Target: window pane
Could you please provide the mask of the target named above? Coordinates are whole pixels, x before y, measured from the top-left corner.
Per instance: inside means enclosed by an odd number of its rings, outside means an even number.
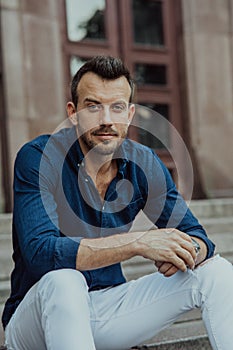
[[[140,104],[149,108],[149,110],[142,108],[137,116],[140,127],[141,126],[138,130],[138,141],[143,144],[153,149],[166,149],[164,142],[170,148],[169,125],[165,120],[169,120],[169,106],[166,104],[158,104],[142,103]],[[156,113],[150,112],[150,110],[156,111],[165,118],[156,118]],[[147,130],[156,130],[156,135],[159,135],[158,138]]]
[[[81,67],[88,59],[86,58],[81,58],[76,56],[72,56],[70,60],[70,71],[72,78]]]
[[[147,0],[132,0],[133,14],[133,21],[134,41],[135,43],[146,44],[157,46],[163,46],[164,44],[163,22],[162,17],[162,5],[161,1]]]
[[[143,64],[136,64],[135,67],[135,80],[138,85],[147,84],[162,85],[166,85],[167,83],[167,69],[165,65],[161,65]]]
[[[106,39],[105,30],[105,23],[104,18],[106,5],[104,0],[94,0],[90,1],[82,0],[66,0],[67,27],[68,36],[69,40],[74,41],[81,41],[87,39],[93,39],[102,40]]]

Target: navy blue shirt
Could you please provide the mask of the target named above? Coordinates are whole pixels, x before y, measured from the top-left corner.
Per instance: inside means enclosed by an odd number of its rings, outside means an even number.
[[[118,167],[117,174],[108,187],[103,202],[92,180],[85,171],[85,159],[80,147],[74,128],[66,128],[53,135],[43,135],[24,145],[18,154],[15,162],[14,181],[13,240],[13,257],[15,265],[11,278],[11,294],[6,303],[2,319],[4,328],[26,293],[43,275],[52,270],[67,268],[75,269],[77,256],[80,240],[84,237],[90,238],[101,237],[128,232],[137,214],[141,211],[159,228],[174,227],[190,235],[201,238],[206,244],[208,252],[207,258],[212,257],[214,250],[214,245],[208,238],[203,228],[187,207],[185,202],[179,194],[171,177],[165,166],[151,149],[127,139],[121,145],[113,157],[117,159]],[[83,272],[90,290],[98,286],[106,286],[124,283],[125,279],[120,263],[98,269]]]

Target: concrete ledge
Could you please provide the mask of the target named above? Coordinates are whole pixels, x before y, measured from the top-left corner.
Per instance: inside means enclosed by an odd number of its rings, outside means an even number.
[[[203,336],[204,337],[195,337],[188,339],[182,340],[182,339],[175,341],[170,342],[170,341],[155,344],[147,345],[147,347],[138,347],[138,349],[143,350],[143,349],[158,350],[207,350],[211,350],[212,348],[207,337]]]
[[[198,218],[222,217],[232,217],[233,215],[233,198],[225,198],[219,199],[221,198],[217,199],[195,200],[191,201],[189,205],[190,208],[193,212]]]

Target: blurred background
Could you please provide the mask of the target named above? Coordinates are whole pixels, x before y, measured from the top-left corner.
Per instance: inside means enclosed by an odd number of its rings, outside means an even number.
[[[160,113],[175,126],[186,144],[192,159],[194,171],[194,182],[193,199],[233,197],[233,164],[232,160],[233,138],[233,0],[28,0],[1,0],[0,37],[1,52],[0,63],[0,212],[12,212],[12,172],[14,160],[18,149],[26,142],[42,133],[52,132],[66,117],[65,106],[70,97],[69,92],[70,80],[78,68],[89,58],[95,55],[104,54],[120,57],[129,68],[137,84],[135,100],[137,104],[144,105]],[[168,167],[176,182],[176,167],[169,151],[162,143],[144,130],[143,125],[149,128],[157,122],[153,114],[143,115],[139,116],[142,129],[130,129],[130,136],[136,140],[146,144],[155,150]],[[168,129],[160,125],[156,125],[166,139],[170,149],[178,155],[181,166],[186,167],[182,152]],[[185,184],[189,181],[188,174],[180,178],[183,195],[187,195]]]

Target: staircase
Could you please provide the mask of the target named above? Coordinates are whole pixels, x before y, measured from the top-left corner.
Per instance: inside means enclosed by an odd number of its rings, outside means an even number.
[[[192,201],[190,207],[193,212],[198,218],[205,228],[209,236],[216,244],[216,251],[233,263],[233,199],[219,199]],[[207,338],[205,328],[203,324],[199,310],[194,310],[187,313],[173,325],[168,329],[163,331],[145,344],[150,350],[190,350],[194,349],[203,350],[210,350],[211,347]],[[2,312],[4,303],[9,294],[9,278],[12,267],[11,254],[12,256],[11,239],[11,222],[12,218],[11,214],[0,214],[0,315]],[[124,273],[128,279],[134,279],[146,274],[154,272],[155,268],[153,264],[147,260],[136,257],[123,263]],[[0,346],[3,342],[3,331],[0,327]],[[144,349],[147,347],[138,347],[138,349]]]
[[[209,237],[216,245],[216,252],[233,263],[233,199],[214,199],[208,200],[191,201],[190,208],[199,220],[206,230]],[[168,329],[164,330],[155,337],[147,342],[147,345],[150,350],[160,349],[158,350],[210,350],[211,348],[207,337],[205,328],[202,320],[200,310],[196,309],[187,313]],[[141,258],[136,257],[123,263],[124,272],[128,279],[134,279],[146,274],[151,273],[155,271],[155,266],[151,262]]]

